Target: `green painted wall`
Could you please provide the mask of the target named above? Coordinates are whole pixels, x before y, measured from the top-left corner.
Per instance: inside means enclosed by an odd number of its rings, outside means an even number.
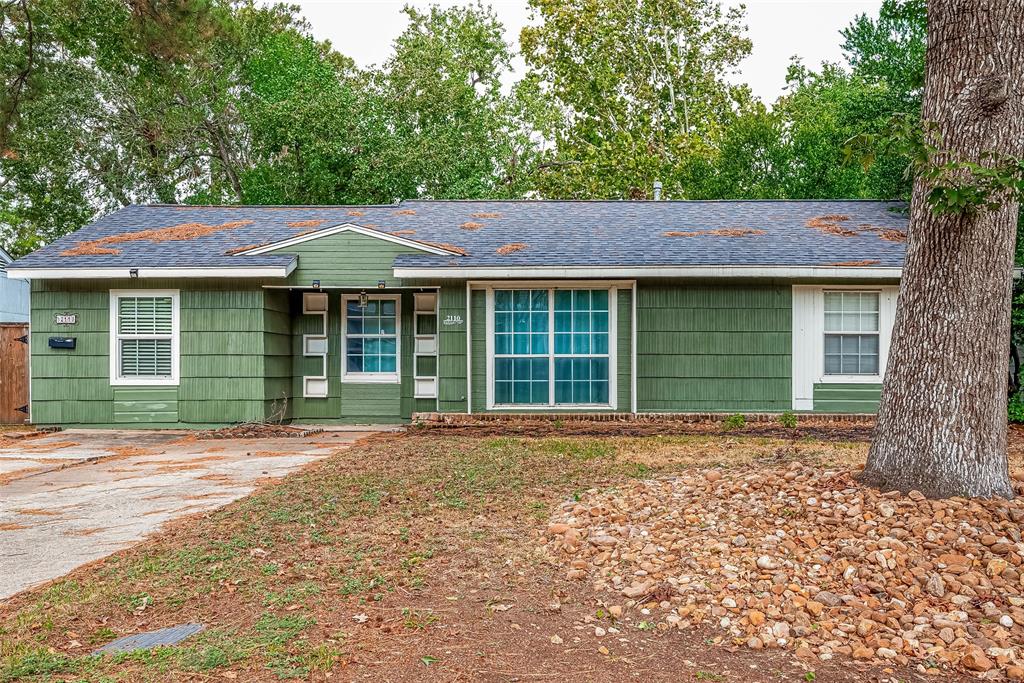
[[[818,383],[813,386],[813,411],[820,413],[877,413],[882,387],[882,384],[846,384]]]
[[[358,423],[407,421],[415,412],[466,412],[470,396],[474,413],[486,410],[486,332],[485,291],[474,289],[468,302],[465,282],[446,283],[439,291],[438,359],[439,399],[413,398],[413,289],[401,290],[401,382],[393,384],[341,383],[341,294],[370,287],[390,273],[391,260],[402,248],[359,235],[339,235],[302,246],[296,285],[318,277],[325,286],[344,282],[349,289],[329,289],[327,399],[302,398],[302,376],[320,374],[319,359],[302,356],[302,333],[320,333],[318,316],[301,315],[301,290],[263,289],[260,281],[74,281],[33,283],[32,318],[33,421],[42,424],[143,425],[221,424],[279,417],[296,421]],[[638,290],[637,404],[640,412],[785,411],[791,406],[791,291],[788,285],[758,284],[731,287],[705,283],[641,283]],[[111,387],[109,379],[109,289],[180,289],[181,313],[181,379],[179,387]],[[815,412],[875,412],[880,392],[879,385],[818,384],[814,389]],[[630,411],[632,293],[621,289],[617,299],[617,410]],[[47,348],[48,336],[76,336],[79,346],[74,352]],[[70,330],[53,324],[54,313],[77,312],[80,323]],[[466,377],[467,353],[472,360],[471,377]],[[467,326],[473,339],[467,349]]]
[[[618,290],[617,305],[617,385],[617,412],[628,412],[632,410],[631,403],[632,323],[632,290]]]
[[[187,281],[35,281],[32,287],[32,421],[38,424],[110,424],[167,425],[175,423],[218,424],[265,419],[268,405],[267,387],[281,384],[272,376],[286,371],[287,367],[264,352],[282,349],[279,336],[266,333],[270,317],[280,332],[280,301],[267,301],[260,282]],[[181,339],[180,383],[178,387],[111,387],[109,371],[109,289],[180,289]],[[78,341],[76,350],[49,349],[47,342],[49,336],[74,336]],[[54,313],[78,312],[79,323],[71,328],[53,324]]]
[[[466,289],[464,281],[443,285],[439,292],[438,373],[439,381],[437,409],[442,412],[466,412],[468,384],[466,374],[467,339],[466,335],[469,322],[467,311]]]
[[[487,412],[486,401],[486,337],[488,325],[486,318],[486,292],[482,290],[472,290],[470,303],[471,345],[471,382],[472,390],[471,395],[472,411],[478,413]]]
[[[178,387],[145,388],[125,387],[115,387],[113,391],[114,401],[113,414],[115,423],[174,423],[178,421]]]
[[[32,327],[33,421],[40,424],[81,424],[104,425],[131,423],[139,425],[218,424],[274,419],[352,423],[407,421],[414,412],[436,411],[436,400],[413,398],[413,292],[401,292],[401,383],[389,384],[341,384],[341,290],[329,290],[328,334],[329,338],[328,372],[329,396],[323,399],[302,398],[302,376],[320,374],[320,359],[302,356],[302,333],[319,333],[319,317],[301,314],[301,291],[262,289],[259,282],[244,291],[237,284],[201,281],[183,283],[169,281],[93,283],[49,282],[34,283]],[[180,289],[181,375],[178,387],[111,387],[109,373],[109,289]],[[76,336],[78,347],[73,351],[47,348],[48,336]],[[78,312],[79,322],[73,329],[54,326],[53,314]]]
[[[472,402],[473,412],[488,412],[486,406],[486,337],[488,323],[486,313],[486,294],[484,290],[473,290],[471,304]],[[630,380],[631,346],[631,315],[632,295],[630,290],[623,289],[618,291],[616,312],[617,318],[617,332],[616,336],[617,352],[617,405],[616,412],[630,412],[631,408],[630,396],[631,386]],[[510,411],[490,411],[495,412],[543,412],[545,408]]]
[[[225,291],[218,289],[189,289],[181,288],[181,380],[179,388],[179,420],[187,423],[259,421],[265,417],[264,321],[263,317],[264,291],[260,289]]]
[[[791,408],[791,288],[784,285],[727,286],[706,284],[656,284],[643,282],[638,289],[638,412],[703,412],[783,411]]]
[[[293,253],[298,255],[298,265],[288,279],[288,283],[306,287],[310,286],[313,280],[319,279],[323,287],[333,286],[376,287],[378,280],[384,280],[388,287],[398,286],[403,283],[393,277],[393,260],[399,254],[424,252],[368,236],[352,233],[340,233],[307,242],[274,252],[282,254]]]
[[[270,418],[286,420],[292,418],[293,404],[292,384],[293,370],[292,337],[292,317],[290,311],[289,291],[284,290],[264,290],[262,315],[263,319],[264,414]]]

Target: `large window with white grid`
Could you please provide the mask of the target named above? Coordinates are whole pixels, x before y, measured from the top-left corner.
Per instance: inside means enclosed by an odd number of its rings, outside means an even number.
[[[610,289],[574,289],[539,288],[535,289],[497,289],[493,291],[491,328],[493,332],[492,355],[492,404],[497,407],[562,406],[583,406],[606,407],[611,405],[613,352]]]

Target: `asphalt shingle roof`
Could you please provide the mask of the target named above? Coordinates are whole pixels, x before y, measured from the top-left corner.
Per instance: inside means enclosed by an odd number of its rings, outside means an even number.
[[[18,268],[206,267],[287,265],[296,257],[284,253],[233,254],[231,250],[289,239],[305,231],[317,231],[349,223],[419,241],[453,245],[465,251],[465,255],[438,256],[425,253],[398,256],[394,265],[412,267],[663,266],[796,266],[867,265],[879,267],[902,267],[908,221],[901,203],[873,201],[684,201],[638,202],[612,201],[410,201],[394,205],[329,207],[191,206],[148,205],[123,208],[15,262]],[[187,240],[122,239],[124,234],[199,223],[209,226],[236,225]],[[79,244],[97,241],[100,246],[119,253],[61,255]],[[526,246],[505,255],[498,252],[502,246],[514,243]]]

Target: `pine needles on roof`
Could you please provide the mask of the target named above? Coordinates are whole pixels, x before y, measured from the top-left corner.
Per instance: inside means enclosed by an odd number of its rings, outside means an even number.
[[[508,255],[525,249],[529,246],[524,243],[509,243],[496,249],[496,253],[500,255]]]

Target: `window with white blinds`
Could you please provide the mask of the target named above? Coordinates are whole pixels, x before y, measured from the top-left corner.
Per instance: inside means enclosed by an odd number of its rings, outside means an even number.
[[[112,384],[178,384],[178,292],[155,292],[134,291],[130,292],[111,292],[112,331],[111,368]]]

